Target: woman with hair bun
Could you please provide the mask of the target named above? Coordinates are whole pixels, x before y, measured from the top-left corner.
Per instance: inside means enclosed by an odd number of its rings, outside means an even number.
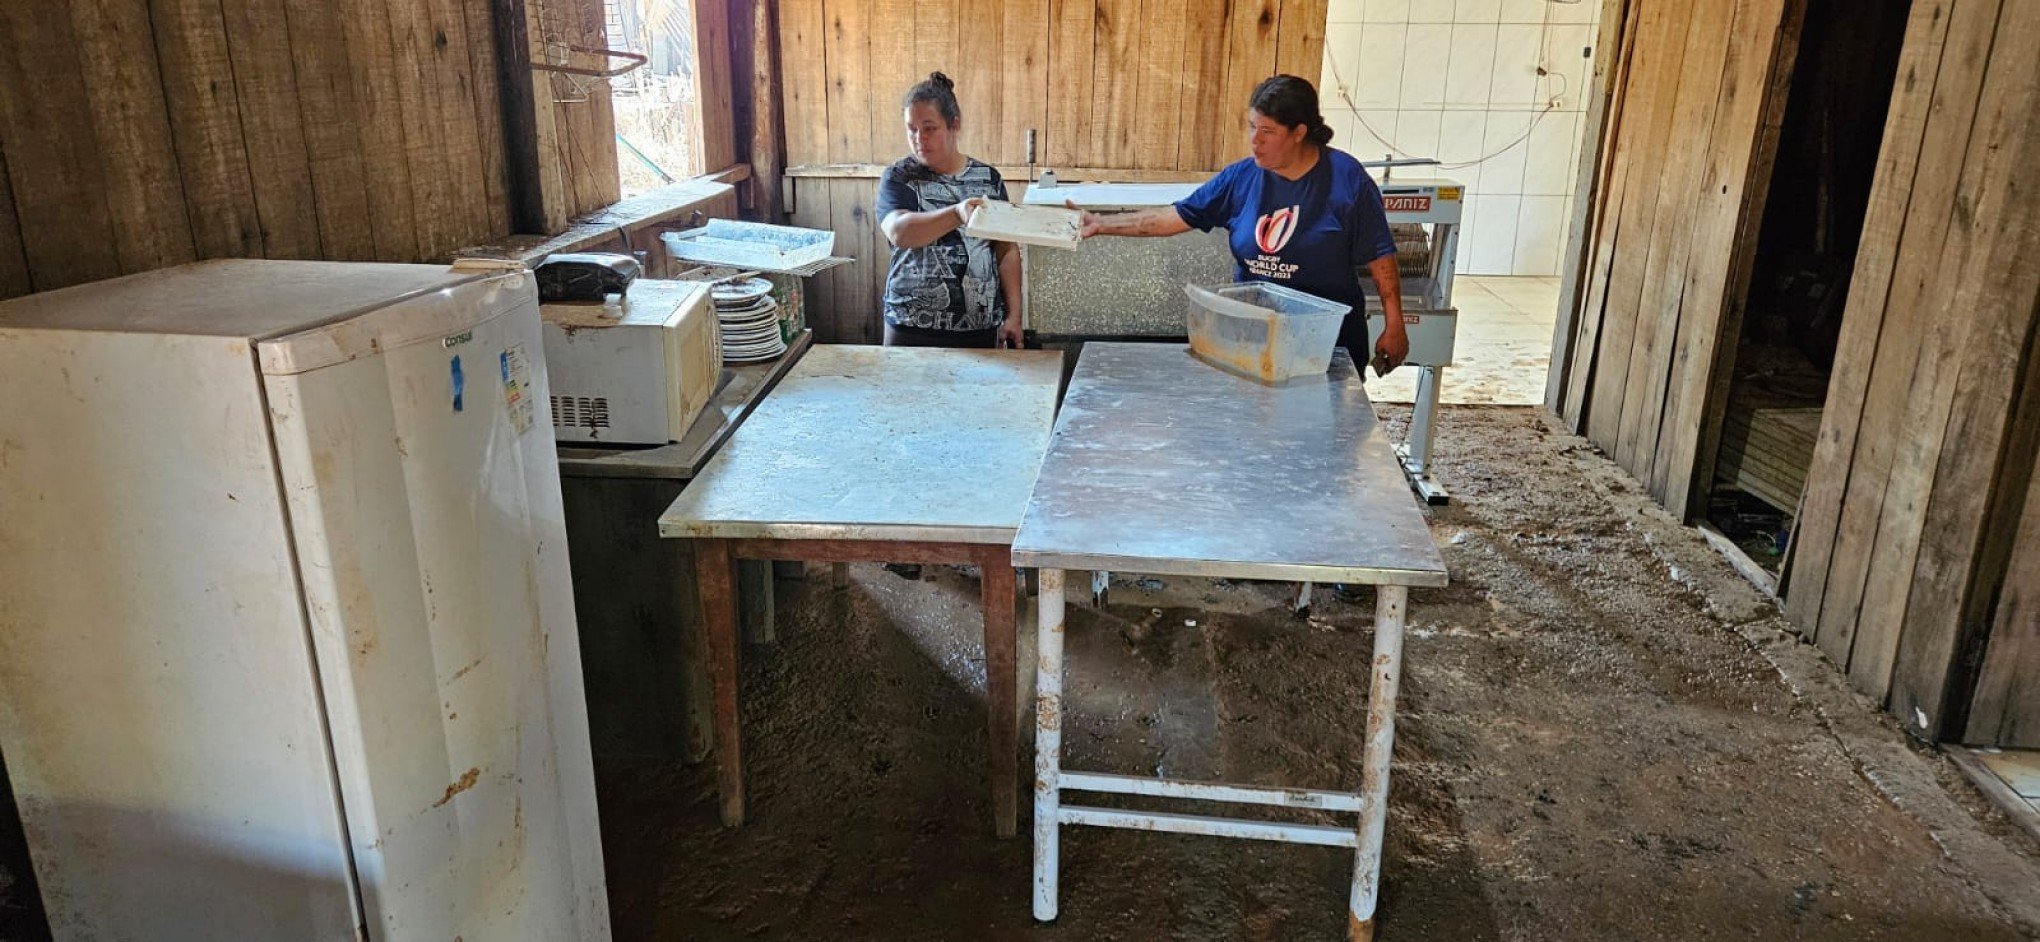
[[[1328,146],[1333,134],[1321,117],[1317,92],[1306,79],[1279,74],[1258,84],[1248,104],[1247,126],[1251,157],[1226,167],[1187,198],[1174,204],[1132,213],[1084,217],[1084,235],[1161,236],[1225,226],[1236,263],[1235,280],[1271,282],[1352,306],[1337,341],[1357,359],[1371,358],[1383,373],[1401,364],[1408,352],[1395,250],[1378,186],[1354,157]],[[1363,266],[1370,272],[1383,300],[1385,327],[1380,340],[1368,352],[1365,298],[1358,273]]]
[[[996,169],[961,152],[958,139],[962,121],[953,82],[939,71],[910,88],[902,103],[910,155],[889,166],[880,177],[874,210],[892,247],[883,297],[884,341],[886,345],[984,348],[1021,347],[1020,256],[1015,245],[972,238],[959,231],[974,206],[986,199],[1009,200],[1004,183]]]

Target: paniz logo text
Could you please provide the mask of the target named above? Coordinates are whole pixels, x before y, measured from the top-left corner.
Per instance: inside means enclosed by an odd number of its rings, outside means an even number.
[[[1383,199],[1384,210],[1388,212],[1423,212],[1431,210],[1432,198],[1426,194],[1422,196],[1388,196]]]
[[[473,341],[473,331],[471,330],[459,334],[446,337],[443,340],[443,348],[447,349]]]

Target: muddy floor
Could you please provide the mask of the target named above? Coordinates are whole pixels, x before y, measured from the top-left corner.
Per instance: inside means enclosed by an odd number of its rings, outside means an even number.
[[[1886,939],[1994,941],[2040,937],[2040,850],[1991,812],[1939,755],[1916,747],[1832,674],[1692,533],[1650,517],[1617,471],[1534,409],[1450,408],[1439,439],[1442,474],[1457,500],[1429,514],[1454,584],[1412,593],[1379,922],[1385,940]],[[778,641],[744,649],[742,685],[750,822],[739,831],[719,828],[709,766],[609,756],[598,771],[614,923],[620,939],[1342,939],[1350,851],[1082,828],[1065,829],[1061,921],[1045,928],[1030,921],[1027,807],[1017,840],[991,836],[974,577],[935,566],[918,582],[860,565],[839,590],[822,570],[780,584]],[[1089,770],[1322,787],[1357,783],[1372,609],[1318,593],[1311,618],[1292,616],[1289,586],[1118,576],[1105,609],[1070,605],[1067,766]],[[1031,698],[1032,623],[1021,621],[1022,700]]]

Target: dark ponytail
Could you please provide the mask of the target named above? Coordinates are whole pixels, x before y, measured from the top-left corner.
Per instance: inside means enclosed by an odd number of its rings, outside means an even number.
[[[1328,145],[1334,133],[1325,123],[1319,109],[1319,97],[1311,83],[1297,76],[1282,74],[1265,79],[1256,87],[1250,99],[1249,108],[1289,128],[1307,126],[1306,140],[1320,146]]]
[[[901,107],[910,109],[915,103],[932,102],[945,123],[953,128],[960,121],[960,107],[954,92],[955,82],[939,70],[931,73],[926,79],[914,85],[907,93]]]

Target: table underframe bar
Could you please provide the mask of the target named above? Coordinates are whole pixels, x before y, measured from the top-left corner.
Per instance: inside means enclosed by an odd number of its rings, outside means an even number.
[[[1323,800],[1330,792],[1188,782],[1091,773],[1065,773],[1061,767],[1061,738],[1065,704],[1063,699],[1066,571],[1044,568],[1039,575],[1034,875],[1033,915],[1038,921],[1053,921],[1058,914],[1061,824],[1078,824],[1348,847],[1356,848],[1349,900],[1349,937],[1355,942],[1372,942],[1377,903],[1396,698],[1399,685],[1408,586],[1378,586],[1360,789],[1341,800],[1342,809],[1359,812],[1355,829],[1062,805],[1061,792],[1066,789],[1298,806],[1298,801]]]

